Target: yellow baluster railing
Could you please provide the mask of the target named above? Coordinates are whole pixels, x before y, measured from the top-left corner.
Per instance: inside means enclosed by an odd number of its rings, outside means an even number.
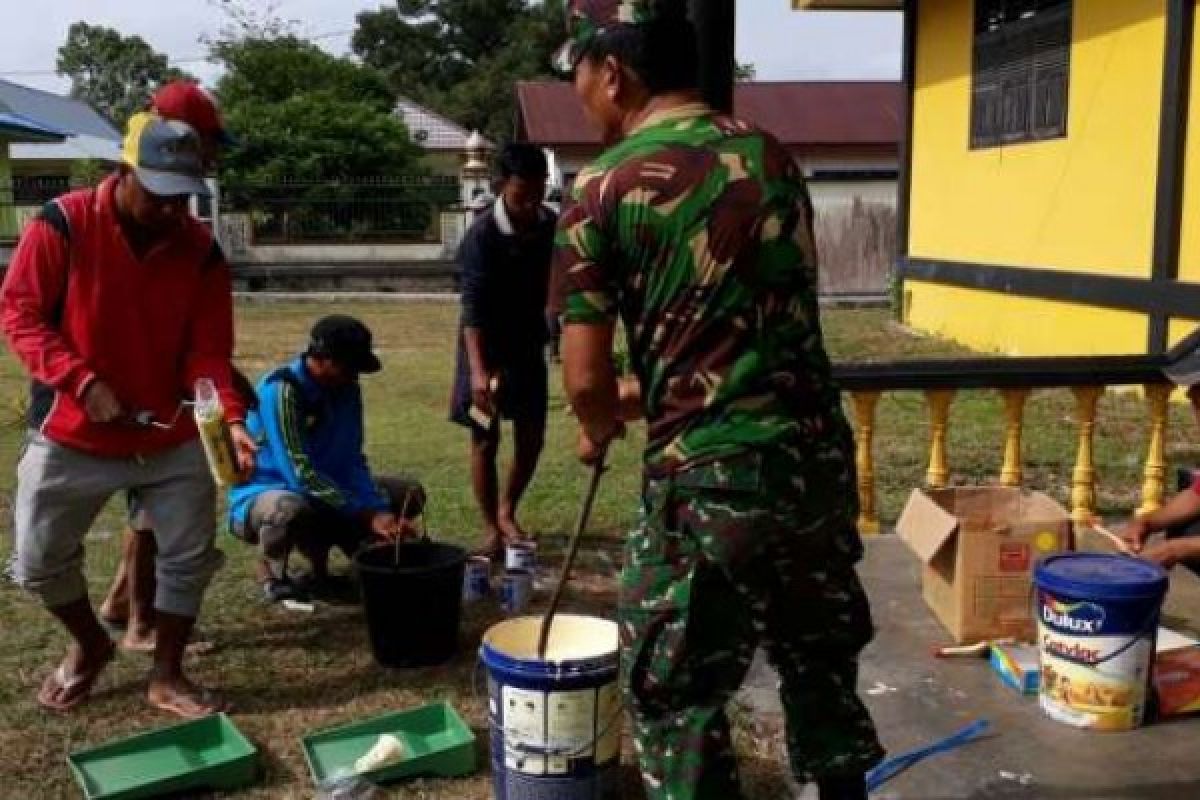
[[[930,455],[926,481],[927,485],[932,488],[943,488],[947,486],[949,477],[946,452],[949,411],[955,394],[954,390],[931,390],[925,392],[930,418]]]
[[[1023,479],[1022,446],[1022,435],[1024,408],[1030,392],[1024,389],[1008,389],[1002,391],[1005,417],[1005,433],[1004,456],[1000,479],[1001,486],[1016,488],[1021,486]]]
[[[880,533],[880,526],[877,508],[874,469],[873,443],[876,413],[880,392],[875,391],[853,392],[852,397],[856,430],[856,462],[860,511],[858,526],[862,534],[874,535]]]
[[[1090,524],[1095,514],[1095,504],[1096,500],[1095,487],[1096,478],[1094,464],[1094,436],[1098,402],[1104,391],[1101,387],[1076,387],[1072,389],[1076,403],[1075,416],[1078,427],[1078,448],[1076,462],[1072,476],[1071,502],[1072,506],[1072,519],[1075,523],[1083,525]]]
[[[1168,414],[1168,402],[1172,387],[1166,384],[1151,384],[1145,386],[1146,399],[1149,409],[1151,428],[1149,450],[1145,467],[1142,504],[1137,513],[1141,515],[1149,514],[1162,506],[1166,492],[1166,470],[1165,448]]]

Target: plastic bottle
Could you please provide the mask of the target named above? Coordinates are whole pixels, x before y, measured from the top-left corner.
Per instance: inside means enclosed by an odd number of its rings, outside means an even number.
[[[240,479],[235,449],[224,416],[224,409],[212,379],[200,378],[194,384],[194,415],[201,442],[215,483],[221,488],[235,485]]]

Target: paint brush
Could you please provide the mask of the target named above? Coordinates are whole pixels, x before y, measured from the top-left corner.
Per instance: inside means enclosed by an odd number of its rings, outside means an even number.
[[[412,495],[412,487],[406,488],[405,495],[400,514],[401,520],[408,520],[408,510]],[[402,537],[396,534],[395,539],[394,563],[397,567],[400,565],[401,557]]]
[[[1103,525],[1100,519],[1095,517],[1090,520],[1090,526],[1092,530],[1104,538],[1121,553],[1125,555],[1137,555],[1131,547],[1126,541]]]
[[[557,585],[541,625],[538,642],[538,658],[544,660],[553,619],[557,611],[574,563],[583,533],[586,528],[601,478],[606,469],[605,463],[607,455],[606,449],[593,466],[590,481],[568,549]]]

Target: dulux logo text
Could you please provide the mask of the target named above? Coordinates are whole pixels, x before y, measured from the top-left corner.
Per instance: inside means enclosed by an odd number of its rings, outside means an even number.
[[[1105,611],[1101,606],[1088,602],[1067,604],[1044,594],[1041,599],[1042,615],[1043,621],[1071,632],[1083,634],[1095,634],[1101,631],[1105,618]]]

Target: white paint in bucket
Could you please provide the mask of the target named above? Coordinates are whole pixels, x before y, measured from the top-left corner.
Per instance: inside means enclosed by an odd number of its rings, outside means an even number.
[[[489,715],[496,800],[616,800],[619,789],[618,771],[621,733],[621,711],[617,677],[618,628],[609,620],[573,615],[556,615],[549,635],[545,661],[537,658],[537,645],[542,617],[523,616],[496,625],[485,634],[481,654],[489,674]]]

